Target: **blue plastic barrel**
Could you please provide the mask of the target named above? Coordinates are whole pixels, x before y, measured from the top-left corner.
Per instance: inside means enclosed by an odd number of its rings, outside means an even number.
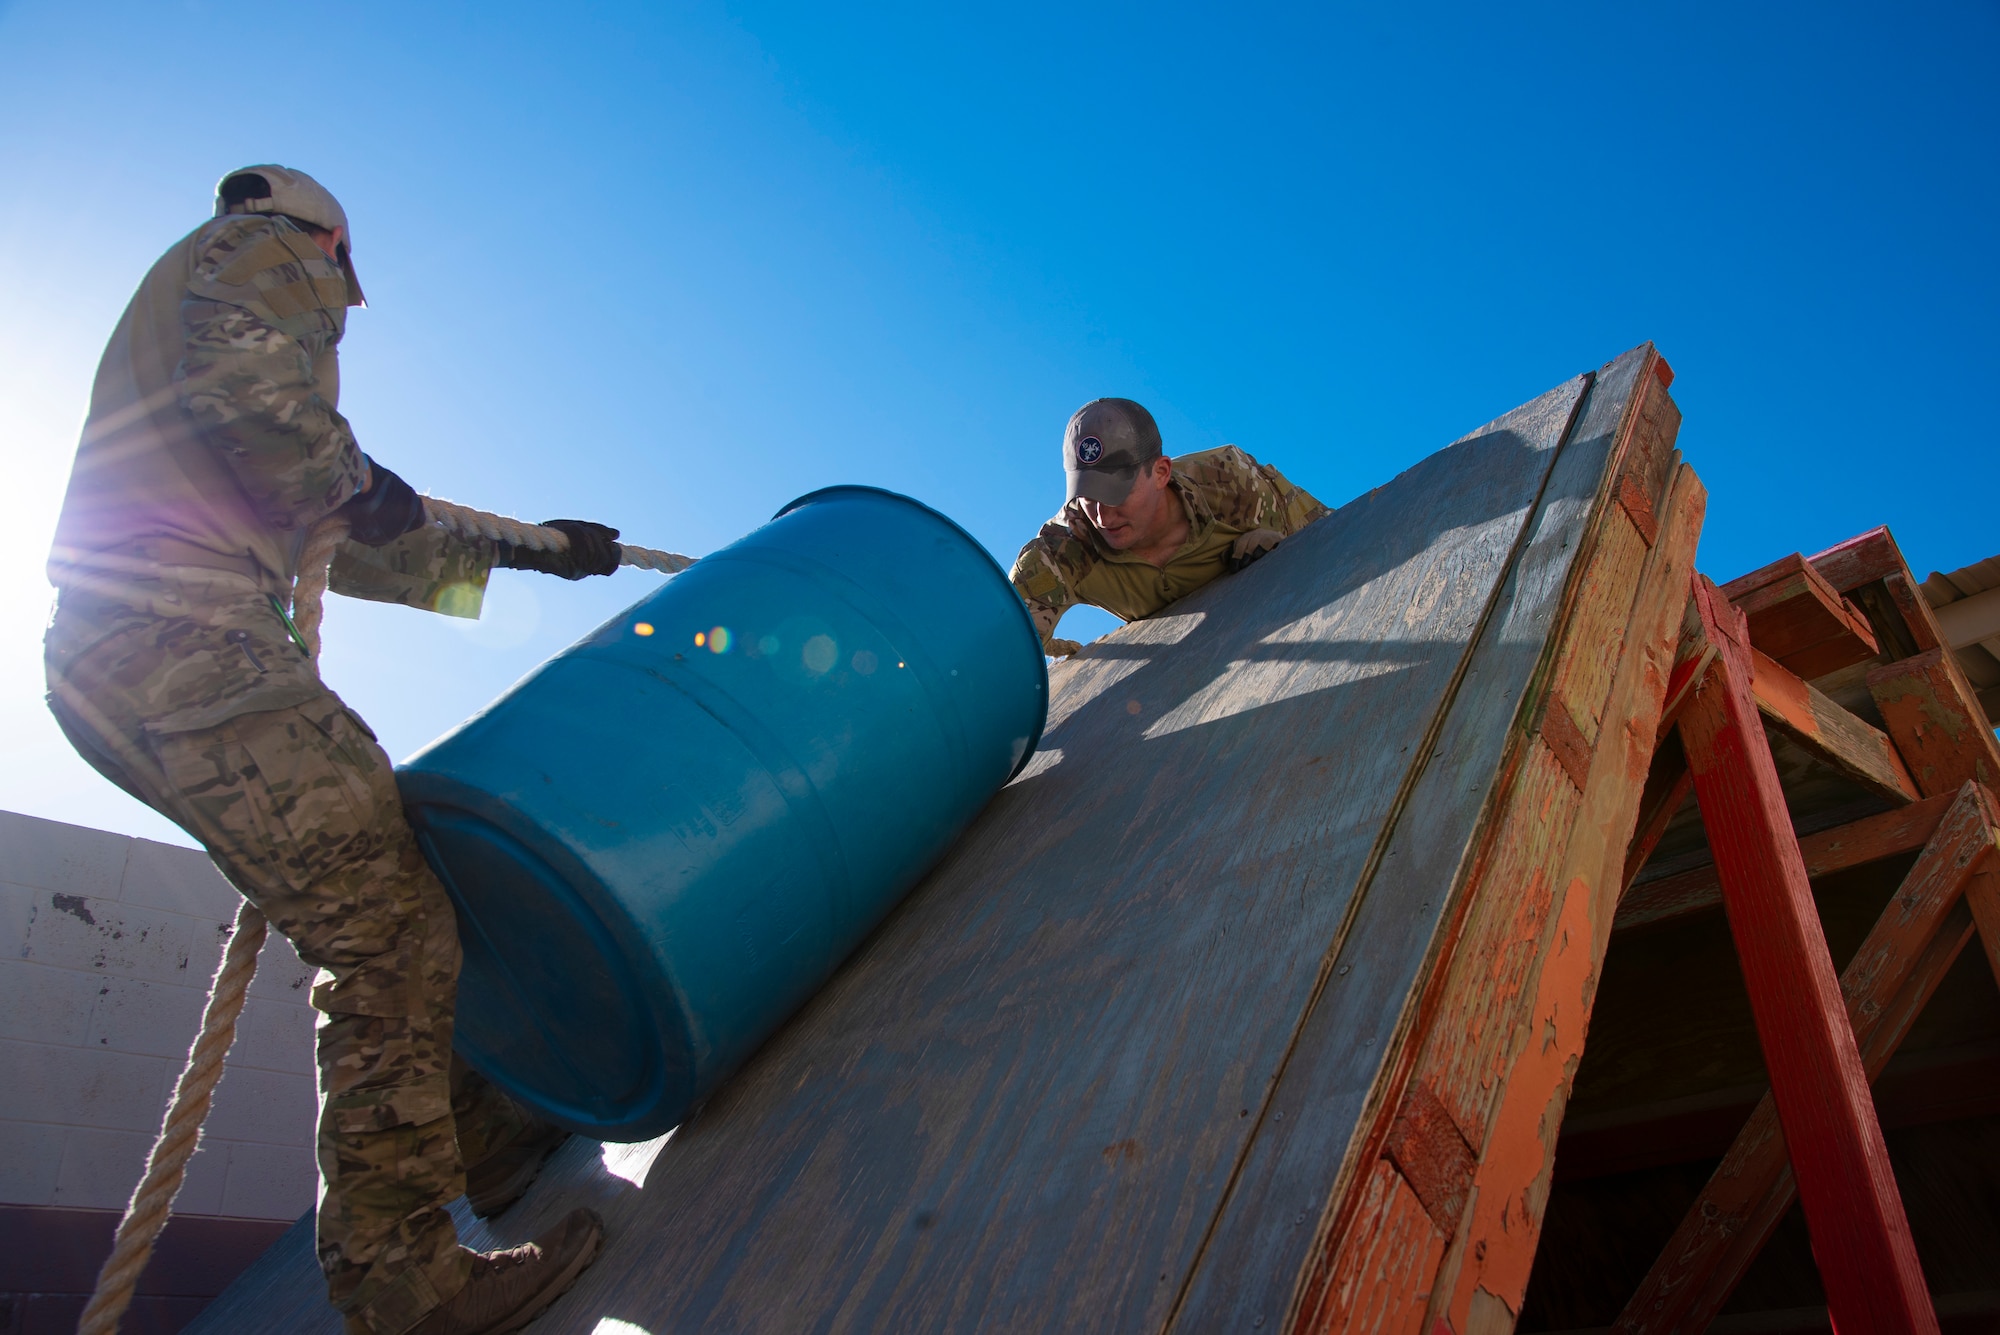
[[[1047,713],[1045,663],[1028,613],[994,560],[955,523],[914,500],[870,487],[835,487],[800,498],[755,532],[708,557],[537,670],[483,712],[405,763],[398,779],[421,845],[457,903],[464,952],[456,1046],[478,1070],[547,1118],[604,1140],[644,1140],[672,1127],[823,983],[1034,751]]]

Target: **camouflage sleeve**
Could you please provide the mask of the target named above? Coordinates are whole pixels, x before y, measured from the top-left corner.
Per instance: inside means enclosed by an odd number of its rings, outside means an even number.
[[[1021,549],[1009,577],[1029,609],[1046,650],[1063,613],[1081,601],[1074,592],[1074,572],[1066,572],[1063,547],[1070,537],[1059,519],[1046,524],[1038,535]]]
[[[1255,467],[1262,474],[1272,493],[1267,503],[1269,516],[1261,525],[1288,536],[1329,513],[1329,509],[1301,488],[1291,483],[1274,467],[1259,464]]]
[[[184,351],[175,375],[178,398],[208,442],[222,455],[264,521],[285,530],[303,528],[345,502],[363,484],[363,459],[348,423],[337,410],[337,344],[344,326],[348,287],[338,269],[288,220],[251,217],[216,230],[201,254],[180,306]]]
[[[332,563],[328,587],[333,593],[374,601],[401,604],[456,617],[476,620],[481,614],[484,590],[495,555],[495,544],[483,538],[465,539],[434,525],[426,525],[378,549],[349,541],[339,548]]]

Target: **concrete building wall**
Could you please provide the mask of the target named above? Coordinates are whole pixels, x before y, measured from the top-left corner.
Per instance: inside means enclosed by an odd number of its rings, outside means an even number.
[[[0,811],[0,1305],[0,1335],[70,1329],[139,1173],[190,1045],[240,898],[201,852]],[[145,1300],[127,1330],[175,1330],[267,1243],[313,1204],[316,1187],[312,1140],[316,1101],[309,994],[313,973],[275,932],[265,949],[206,1129],[161,1250],[141,1287]]]

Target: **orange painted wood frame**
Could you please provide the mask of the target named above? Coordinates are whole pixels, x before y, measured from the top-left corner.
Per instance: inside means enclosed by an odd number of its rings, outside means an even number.
[[[1682,653],[1717,652],[1678,722],[1723,893],[1723,898],[1833,1322],[1841,1330],[1917,1335],[1938,1329],[1868,1087],[1752,689],[1752,661],[1745,619],[1710,581],[1696,577],[1689,613],[1690,642]]]
[[[1958,905],[1969,883],[1991,863],[2000,834],[2000,815],[1988,790],[1970,781],[1958,792],[1920,857],[1841,976],[1843,999],[1869,1081],[1875,1082],[1974,932],[1972,918]],[[1795,1199],[1794,1178],[1782,1129],[1768,1092],[1745,1122],[1720,1165],[1613,1327],[1617,1335],[1661,1335],[1709,1328]]]

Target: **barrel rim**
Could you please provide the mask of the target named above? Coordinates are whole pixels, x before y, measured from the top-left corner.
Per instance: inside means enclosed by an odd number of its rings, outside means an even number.
[[[954,530],[983,558],[1005,587],[1034,645],[1039,650],[1042,638],[1024,602],[1015,591],[1007,573],[982,543],[948,515],[908,495],[872,485],[849,483],[823,487],[797,497],[774,513],[772,522],[810,503],[837,493],[864,493],[899,501],[923,511]],[[1037,659],[1041,666],[1042,678],[1036,721],[1021,755],[1008,776],[1009,783],[1019,775],[1036,753],[1046,727],[1050,692],[1045,654],[1037,652]]]

